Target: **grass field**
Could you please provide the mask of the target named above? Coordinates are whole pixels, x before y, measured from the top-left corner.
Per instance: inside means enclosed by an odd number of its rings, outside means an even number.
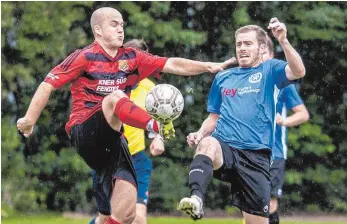
[[[91,218],[67,218],[57,215],[32,216],[26,216],[22,215],[16,218],[6,218],[1,220],[1,224],[88,224]],[[147,224],[241,224],[241,220],[237,219],[212,219],[208,218],[195,222],[190,219],[184,218],[150,217]],[[328,224],[326,223],[333,224],[346,224],[343,222],[309,222],[295,221],[297,222],[290,221],[292,222],[281,221],[281,224]]]

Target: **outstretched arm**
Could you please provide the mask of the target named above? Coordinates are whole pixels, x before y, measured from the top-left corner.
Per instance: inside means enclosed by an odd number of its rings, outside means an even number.
[[[299,125],[309,120],[309,113],[307,109],[304,104],[302,104],[292,108],[293,114],[285,119],[279,116],[276,119],[276,123],[282,126],[290,127]]]
[[[191,60],[183,58],[169,58],[166,63],[162,71],[166,73],[168,73],[185,76],[191,76],[200,74],[206,72],[215,73],[221,71],[229,66],[237,63],[235,58],[233,57],[221,63],[205,62]]]
[[[268,28],[269,30],[270,28],[274,36],[279,42],[284,52],[288,64],[285,69],[287,78],[290,80],[293,80],[301,78],[305,76],[306,70],[305,72],[305,67],[300,56],[297,51],[293,48],[287,38],[287,29],[284,23],[281,23],[276,17],[271,19]]]
[[[50,84],[46,82],[42,82],[36,91],[32,99],[28,109],[25,116],[17,121],[17,127],[20,132],[24,134],[25,137],[29,137],[32,133],[33,132],[33,128],[39,117],[42,111],[45,107],[47,103],[50,96],[51,92],[55,90],[55,88]]]
[[[205,137],[211,135],[211,133],[215,130],[218,118],[219,118],[219,115],[214,113],[210,113],[210,115],[205,119],[200,128],[198,132],[190,133],[187,137],[187,142],[188,144],[191,148],[199,144],[200,141]]]

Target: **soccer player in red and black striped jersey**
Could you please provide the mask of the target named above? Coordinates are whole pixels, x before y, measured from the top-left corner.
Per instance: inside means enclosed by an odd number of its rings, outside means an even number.
[[[202,62],[179,58],[170,58],[155,56],[133,48],[122,48],[124,38],[123,19],[121,14],[115,8],[103,7],[93,12],[90,23],[95,39],[94,43],[73,53],[51,71],[40,85],[33,97],[25,116],[17,121],[17,127],[27,138],[32,134],[34,125],[48,101],[52,91],[61,87],[67,83],[71,83],[72,109],[66,128],[67,133],[70,137],[72,144],[79,154],[89,166],[99,173],[104,184],[112,186],[112,192],[107,192],[112,208],[110,219],[105,223],[131,223],[135,216],[135,207],[137,195],[137,185],[133,166],[126,142],[120,132],[122,123],[151,131],[159,132],[158,123],[152,119],[145,111],[130,101],[128,96],[132,88],[140,81],[149,76],[159,77],[161,72],[187,76],[197,75],[206,72],[216,73],[234,62],[233,58],[222,63]],[[161,125],[169,129],[174,127],[167,125]]]

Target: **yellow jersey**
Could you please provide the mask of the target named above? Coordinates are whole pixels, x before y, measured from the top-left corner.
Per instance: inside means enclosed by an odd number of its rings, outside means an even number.
[[[128,141],[128,147],[131,155],[133,155],[145,149],[145,132],[143,129],[139,129],[125,124],[123,124],[124,130],[124,134]],[[131,94],[130,99],[138,106],[144,109],[145,109],[145,100],[146,96],[148,93],[155,85],[153,82],[148,79],[143,79],[145,80],[140,81],[138,85],[135,89],[131,91]]]

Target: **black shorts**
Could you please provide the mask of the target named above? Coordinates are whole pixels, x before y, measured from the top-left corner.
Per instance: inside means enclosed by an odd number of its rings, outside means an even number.
[[[134,177],[131,172],[130,173],[128,169],[122,168],[115,169],[117,170],[106,169],[102,171],[97,171],[93,170],[92,173],[93,185],[94,195],[96,200],[97,208],[98,212],[104,215],[111,215],[111,206],[110,201],[114,184],[114,180],[117,179],[125,180],[131,183],[136,187],[136,182]]]
[[[280,198],[282,195],[282,189],[284,181],[285,167],[285,160],[274,160],[270,168],[270,172],[271,188],[271,197],[278,198]]]
[[[232,204],[244,212],[255,215],[265,217],[269,217],[270,189],[270,176],[269,172],[270,166],[270,158],[271,154],[270,150],[265,149],[261,150],[242,150],[233,148],[217,138],[222,148],[224,162],[222,167],[214,171],[214,178],[227,182],[231,184],[232,198]]]
[[[88,166],[94,170],[93,183],[97,204],[99,212],[105,215],[110,215],[110,199],[115,179],[121,179],[129,182],[137,188],[136,176],[135,171],[125,138],[123,137],[121,133],[114,130],[110,127],[105,118],[102,111],[98,111],[87,120],[81,124],[75,125],[71,128],[71,143],[78,153],[88,165]]]
[[[152,169],[152,161],[145,155],[144,150],[132,156],[137,176],[138,189],[137,198],[137,203],[147,206],[148,198],[148,192],[150,176]],[[109,201],[109,191],[108,186],[110,185],[105,185],[102,181],[103,177],[103,173],[99,174],[93,170],[92,174],[93,182],[93,186],[95,193],[97,203],[97,207],[99,212],[104,215],[110,215],[111,211],[111,207]],[[117,178],[117,174],[114,174],[114,177]]]

